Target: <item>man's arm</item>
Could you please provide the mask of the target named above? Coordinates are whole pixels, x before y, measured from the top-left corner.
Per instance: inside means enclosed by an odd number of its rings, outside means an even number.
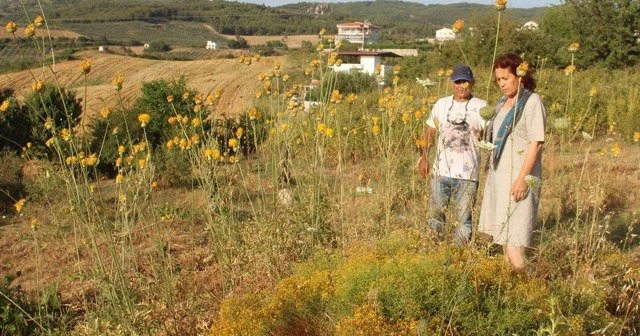
[[[428,126],[426,126],[424,130],[424,134],[425,146],[420,149],[421,153],[420,154],[420,158],[418,166],[418,170],[421,176],[426,179],[429,175],[429,169],[428,154],[432,146],[436,133],[436,129]]]

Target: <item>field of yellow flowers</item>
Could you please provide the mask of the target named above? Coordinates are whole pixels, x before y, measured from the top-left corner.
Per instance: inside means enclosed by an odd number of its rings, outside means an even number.
[[[3,74],[3,84],[43,98],[47,81],[78,90],[86,113],[90,113],[104,130],[97,139],[99,146],[90,146],[82,123],[73,126],[71,116],[55,119],[44,98],[40,100],[45,111],[38,125],[47,136],[43,143],[25,143],[20,158],[5,159],[7,166],[18,165],[31,193],[15,199],[0,225],[0,269],[5,279],[2,289],[2,332],[18,334],[141,335],[436,335],[521,334],[552,335],[638,335],[640,320],[640,248],[637,202],[640,182],[640,124],[636,119],[640,89],[638,70],[610,72],[599,69],[577,69],[572,63],[562,70],[538,68],[539,90],[549,108],[541,204],[535,247],[528,252],[529,270],[526,276],[512,274],[498,249],[479,238],[466,247],[455,247],[447,230],[442,241],[432,235],[426,225],[429,191],[415,167],[424,122],[435,99],[447,95],[447,66],[434,73],[438,85],[426,88],[402,75],[402,65],[395,65],[387,85],[360,92],[340,92],[340,77],[329,68],[342,62],[338,54],[340,44],[322,31],[317,54],[306,57],[268,58],[250,54],[220,62],[156,62],[88,52],[78,61],[51,64],[19,74]],[[130,106],[141,82],[184,74],[188,89],[153,100],[154,109],[136,110]],[[46,40],[35,33],[44,23],[36,18],[24,32],[41,51]],[[308,108],[303,101],[312,83],[320,83],[316,106]],[[20,103],[20,95],[1,102],[2,113]],[[491,82],[489,69],[477,69],[478,83]],[[107,161],[114,168],[113,177],[98,170]],[[497,91],[485,90],[490,103],[497,100]],[[572,54],[580,52],[578,44],[568,46]],[[506,1],[495,2],[500,14]],[[9,34],[19,28],[7,23]]]

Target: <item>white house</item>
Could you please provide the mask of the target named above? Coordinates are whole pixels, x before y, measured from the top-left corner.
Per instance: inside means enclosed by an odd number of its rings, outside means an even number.
[[[347,41],[351,43],[358,44],[370,44],[378,40],[380,35],[380,28],[366,21],[364,22],[354,22],[339,24],[337,25],[338,33],[335,37],[336,41]]]
[[[440,42],[446,41],[455,40],[456,36],[456,35],[453,30],[449,28],[444,27],[436,31],[436,40]]]
[[[383,51],[338,51],[338,56],[353,56],[359,58],[359,63],[343,63],[339,65],[334,65],[333,69],[340,72],[359,71],[372,75],[374,75],[378,66],[380,66],[380,75],[383,76],[387,73],[393,71],[393,66],[385,65],[382,64],[382,57],[402,57],[395,53]]]
[[[524,23],[522,27],[519,29],[533,30],[535,30],[534,31],[539,29],[539,24],[533,21],[529,21],[525,23]]]
[[[211,50],[215,50],[217,49],[217,45],[216,42],[212,41],[207,41],[206,45],[206,49]]]

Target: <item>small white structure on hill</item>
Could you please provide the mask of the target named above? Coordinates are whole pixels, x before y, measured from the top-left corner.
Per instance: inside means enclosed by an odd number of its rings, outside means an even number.
[[[211,50],[216,50],[217,48],[217,43],[213,41],[207,41],[206,45],[206,49]]]
[[[359,63],[343,63],[339,65],[334,65],[333,69],[339,72],[360,71],[370,75],[374,75],[378,66],[380,67],[380,75],[384,77],[385,73],[393,72],[393,66],[385,65],[382,64],[382,57],[402,57],[395,53],[383,51],[338,51],[338,56],[354,56],[359,58]]]
[[[440,42],[447,41],[455,40],[456,36],[455,32],[452,29],[444,27],[436,31],[436,40]]]

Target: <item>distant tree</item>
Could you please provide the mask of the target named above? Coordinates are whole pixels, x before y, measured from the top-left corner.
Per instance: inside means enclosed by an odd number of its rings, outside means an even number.
[[[163,41],[154,41],[149,44],[149,48],[146,50],[153,52],[166,52],[171,50],[170,46],[166,43]]]
[[[249,48],[249,45],[246,39],[245,39],[240,36],[236,36],[236,39],[234,40],[230,40],[228,43],[228,47],[232,49],[245,49]]]
[[[618,68],[632,66],[638,63],[640,59],[640,46],[637,42],[637,38],[634,34],[640,25],[640,1],[634,0],[565,0],[565,6],[569,6],[574,14],[570,20],[573,30],[579,38],[581,48],[578,56],[585,65],[601,62],[610,68]]]
[[[548,37],[546,40],[546,46],[549,51],[547,57],[550,64],[561,66],[570,63],[570,54],[566,48],[573,42],[579,41],[577,34],[573,27],[575,12],[568,6],[564,5],[562,6],[555,6],[548,9],[545,13],[540,24],[540,30],[544,36]]]

